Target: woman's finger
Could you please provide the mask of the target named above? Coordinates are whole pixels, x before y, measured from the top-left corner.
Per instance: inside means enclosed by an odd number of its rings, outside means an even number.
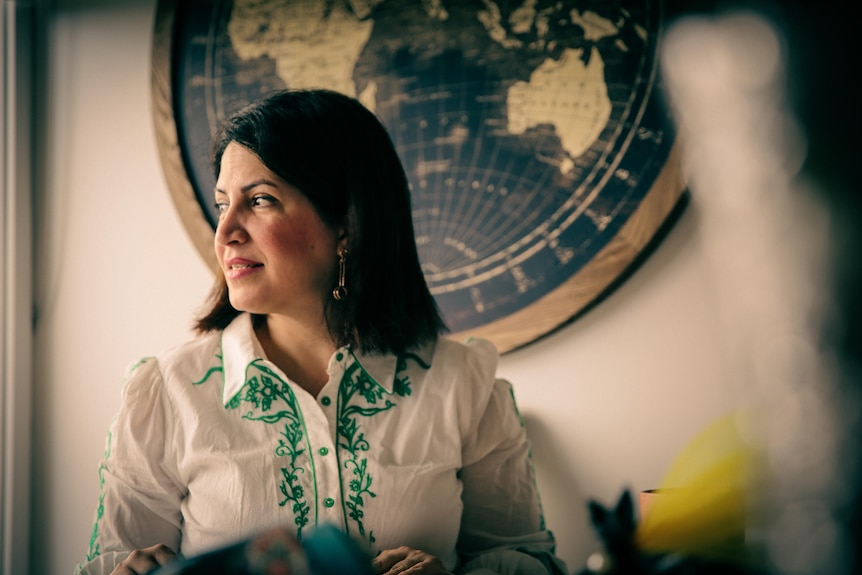
[[[377,572],[381,574],[389,572],[395,564],[406,558],[410,550],[407,546],[403,546],[398,548],[383,550],[373,559],[373,565]]]
[[[142,575],[155,568],[166,564],[175,558],[176,554],[172,549],[162,544],[158,544],[147,548],[133,550],[125,560],[115,567],[110,575]]]
[[[379,574],[386,575],[397,575],[401,574],[410,575],[414,574],[433,575],[444,575],[448,573],[443,564],[439,559],[423,551],[407,547],[398,547],[400,548],[382,551],[374,560],[374,564]]]
[[[402,575],[450,575],[441,561],[435,557],[423,552],[421,556],[413,556],[400,563],[409,565],[398,573]],[[409,564],[411,560],[416,562]]]
[[[168,563],[176,557],[176,553],[169,547],[163,544],[159,544],[149,548],[152,551],[153,557],[160,566]]]

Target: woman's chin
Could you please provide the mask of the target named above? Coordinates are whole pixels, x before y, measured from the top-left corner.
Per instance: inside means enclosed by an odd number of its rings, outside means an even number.
[[[256,305],[244,298],[238,298],[230,297],[230,303],[233,308],[240,312],[246,312],[246,313],[263,315],[268,312],[262,307],[264,306]]]

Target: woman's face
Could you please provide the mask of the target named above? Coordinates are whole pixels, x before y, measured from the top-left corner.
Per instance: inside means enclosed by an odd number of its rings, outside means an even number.
[[[231,305],[236,309],[258,314],[282,314],[299,320],[320,321],[324,297],[335,287],[339,231],[325,224],[307,198],[297,189],[269,170],[255,154],[240,144],[230,143],[224,151],[215,192],[215,201],[220,215],[215,235],[215,252],[228,285]]]

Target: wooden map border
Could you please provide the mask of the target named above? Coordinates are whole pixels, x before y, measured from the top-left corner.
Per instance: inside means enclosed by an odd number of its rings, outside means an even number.
[[[457,340],[472,336],[483,337],[493,342],[502,354],[525,346],[569,323],[615,286],[618,279],[626,273],[645,252],[657,233],[671,218],[672,213],[681,203],[685,188],[678,141],[673,146],[668,159],[645,197],[617,234],[585,265],[562,284],[535,302],[505,317],[464,332],[452,334]],[[175,5],[172,0],[158,0],[153,32],[151,72],[151,104],[159,156],[173,202],[189,237],[197,251],[215,275],[219,269],[213,248],[214,232],[203,209],[198,200],[185,168],[173,106],[172,69]]]

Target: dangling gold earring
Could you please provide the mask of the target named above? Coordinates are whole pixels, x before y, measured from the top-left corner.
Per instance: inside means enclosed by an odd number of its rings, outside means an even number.
[[[348,252],[347,248],[343,248],[338,251],[339,260],[338,283],[332,292],[333,298],[337,301],[342,301],[347,297],[348,291],[345,284],[346,269],[346,259]]]

